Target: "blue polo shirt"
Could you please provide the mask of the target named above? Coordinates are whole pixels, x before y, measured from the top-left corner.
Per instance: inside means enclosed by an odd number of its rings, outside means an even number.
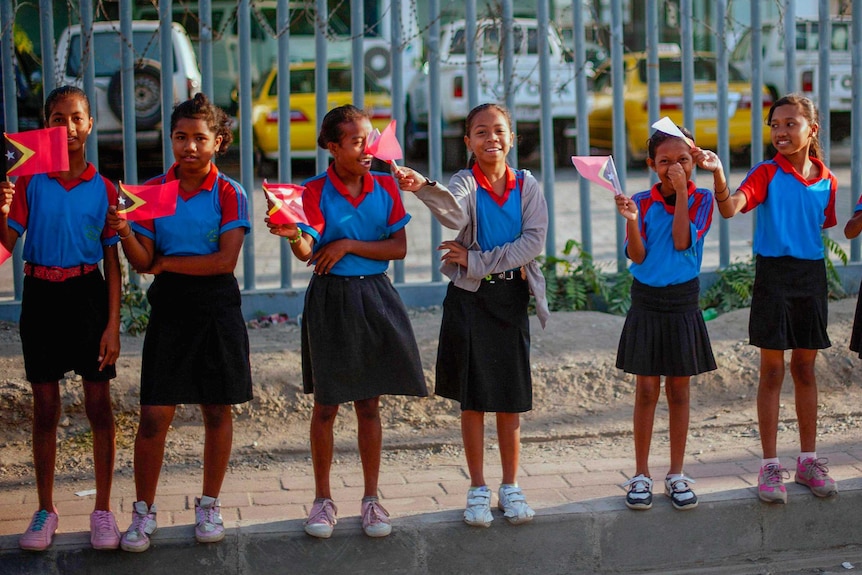
[[[303,207],[309,224],[299,224],[300,229],[315,239],[313,253],[329,243],[341,239],[352,239],[362,241],[376,241],[389,238],[392,233],[405,227],[410,219],[403,206],[399,192],[392,176],[384,173],[370,172],[363,177],[363,191],[354,199],[335,172],[331,165],[326,172],[303,182],[306,189],[303,193]],[[389,260],[375,260],[348,253],[329,270],[332,275],[349,276],[368,275],[384,273],[389,265]]]
[[[180,189],[175,214],[153,220],[145,220],[133,223],[133,230],[154,241],[157,253],[169,256],[209,255],[218,251],[220,235],[231,229],[244,228],[247,235],[251,228],[248,211],[248,200],[246,192],[240,184],[219,171],[212,163],[210,172],[199,189],[191,192]],[[176,179],[176,163],[167,173],[148,180],[147,185],[166,183]]]
[[[837,179],[821,161],[815,158],[809,158],[820,170],[820,176],[811,180],[805,180],[783,156],[779,154],[771,160],[765,161],[752,168],[738,190],[746,195],[747,202],[743,212],[749,211],[759,206],[753,248],[756,254],[768,257],[792,256],[798,259],[815,260],[825,258],[821,230],[836,225],[835,202]]]
[[[635,194],[632,199],[638,206],[638,226],[646,251],[644,262],[631,264],[630,271],[636,280],[653,287],[662,287],[681,284],[690,281],[699,275],[703,257],[704,239],[711,225],[713,209],[713,195],[709,190],[697,188],[693,182],[688,181],[688,214],[690,223],[691,243],[688,249],[680,251],[673,246],[672,228],[675,206],[666,203],[660,191],[660,182],[650,190]]]
[[[478,184],[477,197],[477,240],[482,250],[487,251],[514,241],[521,235],[522,225],[521,192],[524,179],[522,170],[517,173],[507,166],[506,187],[503,195],[499,196],[495,194],[489,181],[478,165],[474,164],[471,170]]]
[[[113,184],[98,173],[92,164],[88,164],[85,170],[78,178],[71,180],[61,180],[56,173],[22,176],[15,182],[16,191],[10,209],[8,225],[24,238],[23,259],[31,264],[69,268],[85,264],[96,264],[103,259],[104,247],[115,245],[119,240],[116,232],[107,226],[106,218],[109,205],[116,205],[118,200],[117,191]]]

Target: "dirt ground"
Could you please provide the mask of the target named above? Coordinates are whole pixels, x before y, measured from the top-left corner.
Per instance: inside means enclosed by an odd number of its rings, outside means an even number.
[[[624,318],[595,312],[554,313],[543,332],[533,317],[532,352],[534,383],[534,409],[522,418],[522,436],[525,449],[577,449],[580,457],[633,457],[630,437],[634,378],[615,369],[615,352]],[[308,455],[308,424],[312,402],[301,390],[299,327],[289,322],[250,330],[255,400],[235,408],[235,434],[232,467],[249,471],[264,469],[290,461],[304,462]],[[723,315],[707,323],[719,369],[692,379],[692,411],[689,451],[704,452],[746,440],[757,448],[756,399],[759,351],[747,343],[748,309]],[[829,331],[833,346],[821,352],[816,365],[820,394],[820,442],[858,430],[862,412],[862,395],[856,391],[862,376],[862,361],[847,349],[855,307],[854,298],[830,303]],[[24,375],[17,324],[0,324],[0,481],[32,482],[30,443],[31,393]],[[386,397],[382,402],[385,451],[409,462],[432,454],[461,450],[457,405],[441,398],[412,399]],[[132,448],[137,422],[139,370],[143,337],[124,336],[113,393],[118,426],[117,473],[131,473]],[[59,434],[58,473],[70,477],[92,475],[91,444],[80,381],[71,379],[61,382],[64,402]],[[181,405],[168,438],[166,469],[198,468],[201,464],[203,435],[198,408]],[[433,386],[440,309],[410,311],[430,390]],[[355,450],[355,421],[350,405],[345,405],[336,423],[337,450],[346,456]],[[780,429],[795,437],[795,410],[789,372],[784,387]],[[666,404],[660,401],[655,433],[666,429]],[[486,431],[493,443],[492,426]]]

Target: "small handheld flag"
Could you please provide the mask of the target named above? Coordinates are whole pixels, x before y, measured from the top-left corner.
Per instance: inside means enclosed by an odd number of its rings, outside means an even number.
[[[174,180],[164,184],[150,185],[129,185],[119,182],[119,203],[117,213],[130,221],[148,220],[173,215],[176,211],[176,205],[179,192],[179,180]]]
[[[389,162],[394,164],[395,160],[403,158],[403,151],[400,144],[397,139],[396,130],[396,120],[392,120],[381,133],[375,129],[369,136],[366,150],[366,152],[383,161]]]
[[[684,135],[682,131],[679,128],[669,117],[665,116],[651,125],[652,128],[662,132],[683,139],[691,148],[695,147],[695,143],[691,139]]]
[[[29,175],[42,173],[67,171],[69,167],[67,136],[68,132],[65,127],[50,128],[14,133],[4,133],[6,144],[6,177]]]
[[[572,162],[581,176],[600,185],[608,190],[613,191],[615,195],[619,195],[623,193],[615,167],[614,161],[612,156],[572,156]]]
[[[0,266],[12,256],[11,252],[8,251],[2,243],[0,243]]]
[[[306,187],[294,184],[271,184],[264,180],[263,185],[263,191],[272,207],[266,212],[272,224],[286,224],[307,223],[307,218],[303,208],[302,195]]]

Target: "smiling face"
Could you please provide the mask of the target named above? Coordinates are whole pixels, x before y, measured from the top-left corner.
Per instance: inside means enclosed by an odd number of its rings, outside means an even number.
[[[672,166],[679,165],[685,174],[686,181],[690,180],[693,167],[693,159],[691,155],[691,147],[679,137],[665,139],[655,148],[655,158],[648,158],[647,163],[657,174],[661,182],[661,189],[664,196],[675,192],[668,172]]]
[[[772,143],[778,152],[787,157],[802,153],[807,156],[813,139],[819,128],[818,123],[810,121],[799,104],[786,104],[777,107],[771,112],[770,127]]]
[[[57,99],[53,104],[47,117],[47,127],[67,127],[67,142],[70,155],[83,152],[84,146],[93,126],[93,119],[90,115],[86,102],[82,98],[75,95],[69,95]]]
[[[365,116],[339,123],[340,139],[336,142],[328,142],[327,147],[334,159],[337,172],[343,176],[351,175],[360,176],[367,174],[371,168],[373,156],[366,152],[367,140],[372,128],[370,120]]]
[[[215,134],[204,119],[184,117],[177,119],[171,135],[172,150],[175,158],[181,169],[190,173],[208,171],[210,162],[218,150],[223,138]]]
[[[470,123],[468,132],[464,138],[465,143],[480,165],[487,164],[505,163],[507,155],[513,144],[514,136],[508,118],[499,110],[493,107],[488,107],[475,115]]]

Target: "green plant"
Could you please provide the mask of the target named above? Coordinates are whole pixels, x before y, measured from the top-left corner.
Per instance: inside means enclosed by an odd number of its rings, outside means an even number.
[[[121,323],[121,331],[128,334],[135,335],[142,333],[146,330],[149,321],[150,313],[150,306],[144,290],[137,284],[125,282],[121,296],[121,305],[120,309]]]
[[[700,299],[700,305],[701,309],[715,308],[720,314],[733,310],[750,306],[755,274],[755,260],[753,256],[746,260],[737,261],[724,268],[717,271],[718,278],[703,295]]]
[[[825,261],[827,272],[827,278],[829,294],[829,298],[833,300],[839,299],[846,297],[846,293],[841,282],[841,280],[836,268],[830,257],[826,257]],[[831,254],[835,256],[846,266],[849,260],[848,255],[838,243],[824,233],[823,240],[827,255]]]

